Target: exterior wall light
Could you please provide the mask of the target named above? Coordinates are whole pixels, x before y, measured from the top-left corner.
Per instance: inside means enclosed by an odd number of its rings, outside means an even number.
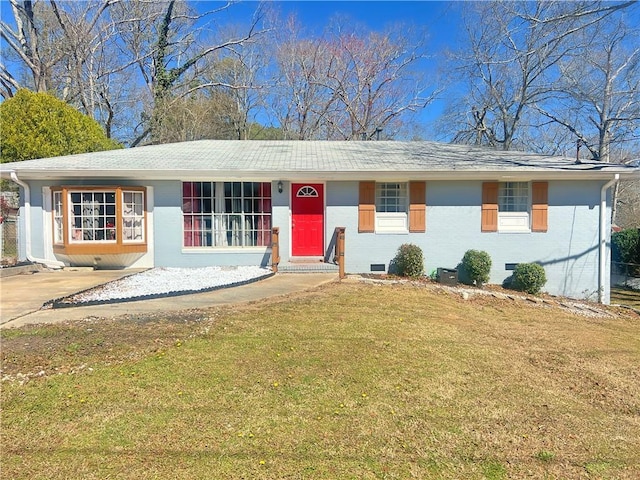
[[[282,181],[278,181],[277,186],[279,194],[280,193],[284,192],[283,191],[283,183]]]

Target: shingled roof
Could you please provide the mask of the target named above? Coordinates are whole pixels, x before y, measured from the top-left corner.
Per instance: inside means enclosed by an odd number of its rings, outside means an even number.
[[[587,178],[609,178],[617,172],[625,176],[639,173],[638,168],[595,162],[577,163],[571,158],[510,151],[499,151],[471,146],[426,142],[366,141],[345,142],[321,141],[242,141],[203,140],[190,142],[167,144],[49,158],[2,164],[0,171],[6,179],[12,170],[24,179],[81,177],[90,178],[108,177],[112,178],[177,179],[204,177],[227,178],[312,179],[386,178],[393,176],[427,179],[448,178],[504,177]]]

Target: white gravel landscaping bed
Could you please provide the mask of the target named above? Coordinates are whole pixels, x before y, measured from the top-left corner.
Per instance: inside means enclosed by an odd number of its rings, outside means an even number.
[[[64,298],[51,301],[45,307],[57,308],[71,306],[91,305],[154,298],[209,291],[221,288],[246,284],[271,276],[273,272],[269,269],[255,266],[229,267],[212,266],[199,268],[155,268],[119,279]]]

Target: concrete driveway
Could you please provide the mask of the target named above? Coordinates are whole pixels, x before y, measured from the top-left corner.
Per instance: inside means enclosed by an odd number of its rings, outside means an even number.
[[[29,324],[50,323],[81,319],[89,317],[109,317],[125,314],[166,312],[256,301],[261,299],[303,291],[337,279],[337,273],[321,273],[279,274],[251,284],[195,294],[105,305],[40,310],[43,304],[50,300],[56,299],[112,281],[136,272],[135,270],[44,270],[36,273],[10,276],[0,278],[0,328],[18,327]]]

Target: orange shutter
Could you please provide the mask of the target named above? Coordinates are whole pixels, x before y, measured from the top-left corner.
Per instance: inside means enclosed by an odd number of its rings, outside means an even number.
[[[418,233],[426,231],[426,182],[410,182],[409,186],[410,188],[409,224],[409,231]]]
[[[375,182],[370,182],[360,182],[359,186],[358,227],[359,233],[373,233],[375,230]]]
[[[498,228],[498,182],[484,182],[482,185],[482,205],[481,228],[481,232],[496,232]]]
[[[548,182],[532,182],[532,232],[546,232],[548,228]]]

